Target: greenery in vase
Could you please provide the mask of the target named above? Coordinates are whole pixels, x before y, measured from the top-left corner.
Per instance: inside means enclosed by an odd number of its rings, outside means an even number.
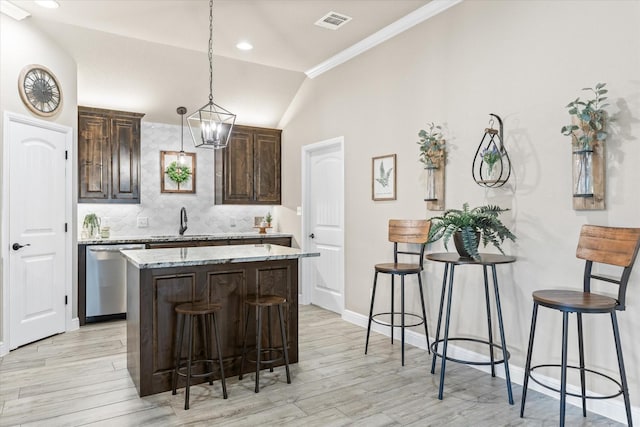
[[[419,138],[418,144],[420,145],[420,150],[419,159],[425,166],[425,168],[433,168],[438,167],[440,161],[444,156],[446,148],[446,142],[444,139],[441,126],[436,125],[432,122],[428,124],[428,130],[420,130],[418,134]]]
[[[506,238],[515,242],[516,236],[497,218],[502,212],[509,211],[496,206],[488,205],[471,208],[465,202],[462,209],[447,209],[442,216],[431,218],[431,227],[428,243],[434,242],[442,238],[446,249],[449,241],[455,232],[461,231],[464,249],[475,259],[479,259],[478,243],[475,232],[480,232],[483,246],[491,243],[504,255],[501,245]]]
[[[563,126],[561,129],[563,135],[572,137],[573,144],[577,149],[584,150],[588,150],[593,149],[593,144],[599,141],[604,141],[607,136],[606,127],[608,118],[605,108],[609,105],[603,102],[608,98],[604,96],[608,91],[605,87],[607,83],[599,83],[593,88],[584,88],[581,90],[592,92],[596,98],[584,101],[578,97],[567,105],[568,112],[575,119],[571,124]]]
[[[272,221],[272,217],[270,212],[268,212],[265,217],[265,222],[269,225],[270,225]]]
[[[178,162],[174,161],[167,167],[166,172],[171,180],[179,184],[186,181],[191,175],[191,171],[188,166],[179,164]]]
[[[83,228],[88,230],[90,236],[96,236],[100,231],[100,220],[98,216],[94,213],[90,213],[85,215],[83,222]]]
[[[498,150],[496,146],[492,146],[484,149],[480,154],[482,161],[487,164],[489,176],[492,173],[494,166],[501,158],[501,154],[499,150]]]

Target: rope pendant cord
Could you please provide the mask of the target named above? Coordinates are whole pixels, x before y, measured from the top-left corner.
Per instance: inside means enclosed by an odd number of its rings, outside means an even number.
[[[212,103],[213,101],[213,81],[212,77],[213,73],[213,0],[210,0],[209,3],[210,14],[209,15],[209,30],[210,34],[208,46],[209,72],[210,70],[209,83],[209,87],[210,91],[209,96],[209,102]]]

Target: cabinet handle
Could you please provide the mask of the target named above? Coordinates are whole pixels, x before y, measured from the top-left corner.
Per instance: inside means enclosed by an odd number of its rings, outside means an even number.
[[[312,239],[316,238],[315,237],[315,234],[313,233],[312,233],[308,236]]]

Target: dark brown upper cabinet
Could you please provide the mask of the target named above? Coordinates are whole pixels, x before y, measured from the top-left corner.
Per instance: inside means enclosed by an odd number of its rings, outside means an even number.
[[[215,157],[215,204],[254,204],[277,205],[281,203],[281,130],[251,127],[237,125],[233,128],[228,147],[220,150],[216,150]]]
[[[78,106],[78,152],[79,184],[78,203],[140,203],[140,122],[144,114],[85,107]]]

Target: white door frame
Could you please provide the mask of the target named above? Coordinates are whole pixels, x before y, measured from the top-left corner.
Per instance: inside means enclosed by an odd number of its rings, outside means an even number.
[[[341,244],[343,251],[343,259],[342,265],[345,266],[344,257],[345,252],[344,247],[345,206],[344,175],[344,137],[340,136],[304,146],[302,148],[301,174],[302,178],[302,233],[301,237],[303,250],[308,250],[308,243],[310,202],[310,189],[309,191],[310,179],[309,175],[310,171],[308,163],[313,152],[334,146],[338,147],[342,157],[341,180],[343,184],[343,195],[341,203],[343,207],[341,220],[343,225],[342,229]],[[298,297],[301,304],[308,304],[312,303],[311,298],[312,289],[310,268],[303,258],[301,265],[302,295]],[[344,267],[342,279],[343,283],[342,302],[341,306],[344,308],[344,298],[346,290],[344,289],[345,277]]]
[[[68,162],[65,168],[65,221],[68,225],[65,235],[65,292],[68,297],[68,302],[65,308],[65,327],[66,331],[77,329],[77,322],[73,322],[72,315],[72,309],[74,304],[72,282],[72,234],[73,225],[71,221],[72,195],[72,164],[73,128],[55,123],[11,112],[5,112],[3,125],[2,198],[2,239],[0,253],[2,260],[2,335],[0,342],[0,356],[9,353],[10,331],[9,293],[10,281],[9,250],[10,246],[9,235],[9,190],[10,179],[8,165],[10,160],[9,155],[9,128],[12,122],[34,126],[58,132],[65,134],[65,149],[68,154]]]

